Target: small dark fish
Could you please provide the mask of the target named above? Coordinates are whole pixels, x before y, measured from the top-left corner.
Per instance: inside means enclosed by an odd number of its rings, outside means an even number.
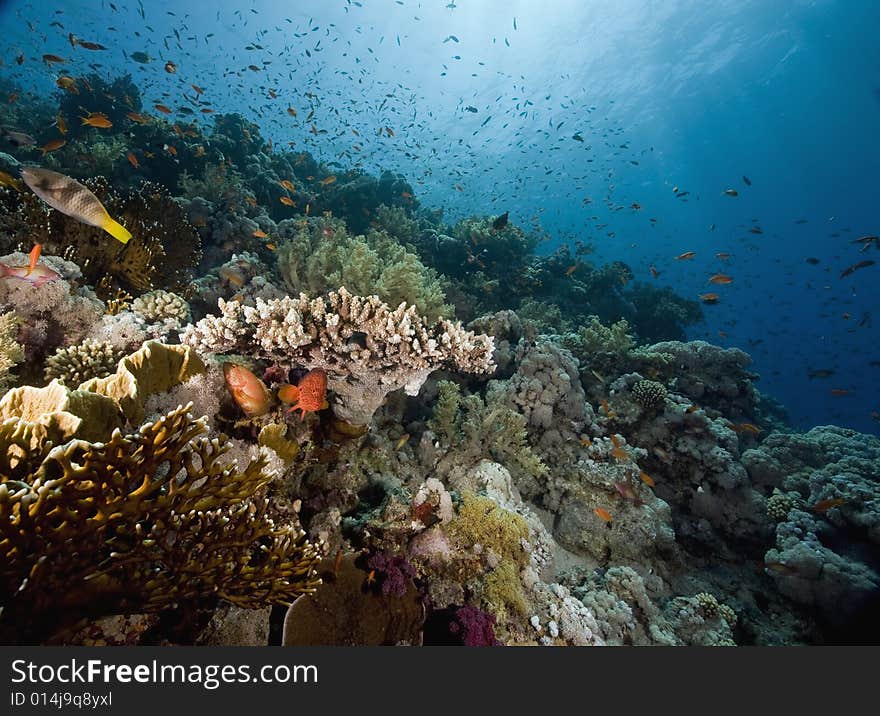
[[[744,182],[747,186],[751,186],[752,184],[751,180],[747,176],[743,175],[742,178]]]
[[[506,227],[508,223],[509,216],[509,212],[507,210],[505,213],[499,216],[493,221],[492,226],[493,230],[500,230]]]
[[[872,245],[876,248],[880,249],[880,237],[871,235],[873,236],[864,236],[854,240],[850,243],[858,243],[862,245],[860,252],[864,252]]]
[[[808,375],[809,379],[820,378],[825,378],[833,376],[835,372],[833,369],[808,369]]]
[[[813,265],[818,265],[821,261],[817,258],[813,257],[809,257],[805,259],[806,263]]]
[[[572,137],[573,141],[584,142],[584,140],[580,133],[575,133]]]
[[[130,54],[131,59],[139,63],[148,63],[151,61],[151,57],[145,52],[136,51]]]
[[[471,106],[467,106],[466,105],[465,110],[472,113],[477,113],[478,111],[477,107]]]
[[[872,260],[863,260],[853,265],[848,267],[840,274],[840,279],[850,275],[859,269],[869,267],[875,264],[876,262]]]

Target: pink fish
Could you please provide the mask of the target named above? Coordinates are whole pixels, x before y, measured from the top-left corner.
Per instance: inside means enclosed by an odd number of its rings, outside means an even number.
[[[30,266],[10,266],[0,263],[0,279],[6,279],[11,278],[23,280],[28,282],[36,288],[40,287],[46,283],[60,279],[60,275],[44,264],[35,264],[32,269]]]
[[[641,506],[642,502],[631,483],[622,481],[613,483],[617,491],[624,499],[633,501],[636,506]]]

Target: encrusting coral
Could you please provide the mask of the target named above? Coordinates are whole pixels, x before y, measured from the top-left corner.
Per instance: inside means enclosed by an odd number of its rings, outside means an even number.
[[[210,316],[186,328],[181,336],[183,343],[205,353],[240,353],[274,361],[281,365],[323,369],[327,373],[328,386],[336,394],[332,405],[336,417],[354,426],[366,425],[390,392],[402,388],[410,395],[416,395],[430,373],[441,366],[478,374],[490,373],[494,368],[492,338],[466,331],[458,324],[442,319],[432,324],[419,315],[414,307],[402,304],[393,310],[376,296],[358,297],[341,288],[325,297],[310,299],[305,295],[265,301],[258,298],[255,307],[220,300],[220,316]]]
[[[315,567],[320,555],[295,521],[276,521],[263,493],[271,477],[263,454],[241,471],[221,460],[225,449],[218,440],[205,438],[206,423],[191,416],[186,405],[128,435],[116,429],[108,439],[96,443],[75,439],[55,447],[38,425],[17,417],[0,422],[0,589],[3,627],[26,641],[45,639],[83,618],[109,614],[159,611],[181,603],[217,596],[240,606],[261,606],[268,603],[286,604],[316,586]]]

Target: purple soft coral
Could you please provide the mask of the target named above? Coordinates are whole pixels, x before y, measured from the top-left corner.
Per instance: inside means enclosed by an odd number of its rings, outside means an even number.
[[[403,556],[391,554],[381,550],[370,556],[367,562],[367,568],[376,572],[381,578],[381,590],[384,596],[404,597],[411,582],[416,575],[416,570]]]
[[[456,609],[453,620],[449,624],[450,631],[458,636],[464,646],[502,646],[501,642],[496,638],[494,633],[495,617],[471,605],[465,605]]]

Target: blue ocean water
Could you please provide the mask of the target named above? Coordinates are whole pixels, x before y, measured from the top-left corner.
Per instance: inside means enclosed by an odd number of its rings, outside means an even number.
[[[217,112],[241,112],[277,144],[307,150],[334,167],[400,171],[411,181],[423,206],[444,207],[446,218],[510,211],[511,221],[546,231],[543,253],[576,239],[592,243],[597,260],[627,262],[638,279],[669,286],[687,297],[717,291],[719,303],[705,306],[706,321],[690,329],[690,337],[742,348],[753,356],[761,390],[783,402],[798,427],[830,423],[880,432],[880,290],[876,263],[841,277],[841,272],[863,260],[880,262],[877,242],[862,251],[854,239],[878,234],[877,201],[880,160],[880,49],[876,42],[880,6],[870,0],[769,2],[740,0],[650,2],[646,0],[582,1],[423,0],[221,1],[210,3],[60,1],[53,3],[6,2],[2,7],[2,58],[10,68],[20,52],[35,60],[21,80],[39,95],[53,92],[59,69],[39,63],[40,53],[72,54],[67,33],[108,47],[103,52],[76,51],[77,73],[92,69],[110,78],[131,71],[147,106],[163,102],[178,106],[192,83],[200,86]],[[727,286],[706,283],[718,271],[733,277]],[[134,62],[133,52],[147,52],[152,62]],[[163,68],[170,59],[178,69],[173,75]],[[674,258],[693,250],[691,261]]]

